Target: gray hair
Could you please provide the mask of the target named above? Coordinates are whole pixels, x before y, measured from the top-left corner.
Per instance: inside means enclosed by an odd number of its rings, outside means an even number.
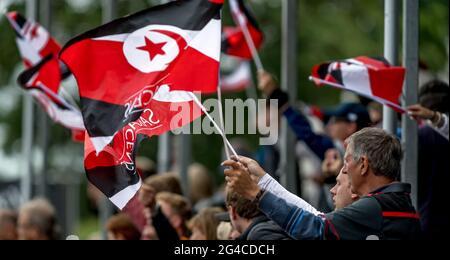
[[[378,128],[365,128],[350,136],[346,141],[349,147],[351,147],[353,151],[353,160],[358,161],[360,160],[362,156],[366,156],[368,160],[369,166],[377,176],[384,176],[393,180],[397,180],[399,178],[401,166],[401,161],[403,156],[401,144],[398,138]]]

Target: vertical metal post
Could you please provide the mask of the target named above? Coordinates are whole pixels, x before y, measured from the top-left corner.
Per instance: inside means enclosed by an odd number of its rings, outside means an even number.
[[[32,161],[32,148],[33,140],[34,118],[34,105],[32,97],[24,92],[23,100],[22,123],[22,155],[24,159],[24,163],[21,166],[21,170],[22,174],[21,179],[21,199],[23,203],[31,199],[31,188],[33,172]],[[37,12],[37,4],[35,0],[26,0],[26,14],[28,19],[36,20]]]
[[[393,65],[398,65],[399,51],[399,9],[399,0],[385,0],[384,5],[384,13],[385,17],[384,24],[384,55],[387,60]],[[387,106],[383,106],[383,129],[392,134],[396,133],[397,124],[396,113],[394,110]]]
[[[169,171],[171,167],[170,162],[171,155],[170,151],[171,143],[171,136],[169,132],[166,133],[161,135],[160,135],[158,139],[158,160],[157,165],[158,169],[158,173],[164,173]],[[169,2],[171,0],[160,0],[158,4],[165,4]],[[180,173],[180,177],[182,177],[182,174],[183,168],[181,164],[179,166]],[[183,155],[179,154],[177,156],[178,161],[182,160],[181,158],[182,156]],[[179,150],[183,149],[182,142],[183,141],[180,141],[179,145],[181,145]]]
[[[170,145],[171,137],[169,132],[164,134],[163,134],[158,137],[158,156],[157,161],[158,173],[162,173],[167,172],[169,171],[171,167],[170,162]]]
[[[105,227],[106,223],[113,213],[114,211],[114,207],[108,198],[104,197],[99,204],[99,216],[100,228],[102,231],[102,239],[107,239],[107,233]],[[116,18],[117,14],[117,0],[102,0],[102,22],[105,23],[109,22]]]
[[[295,100],[297,96],[297,0],[283,0],[282,3],[282,55],[282,73],[281,88],[288,93],[292,100]],[[281,126],[281,137],[280,156],[281,154],[280,168],[283,185],[289,190],[294,193],[298,193],[298,189],[296,165],[295,147],[296,139],[293,133],[289,127],[287,121],[283,118]]]
[[[406,69],[406,78],[403,93],[403,106],[415,104],[418,102],[418,89],[419,41],[419,0],[403,0],[403,63]],[[418,173],[417,169],[418,165],[418,127],[416,122],[412,120],[405,114],[402,119],[402,141],[405,150],[401,176],[403,181],[412,184],[412,190],[411,194],[414,205],[417,206],[417,189]]]
[[[37,113],[38,126],[39,144],[41,148],[42,154],[42,166],[39,174],[37,180],[37,194],[41,197],[47,197],[47,193],[49,160],[48,154],[49,152],[49,138],[51,129],[49,119],[45,111],[40,108]],[[50,0],[39,0],[39,22],[51,35],[52,31],[51,25],[52,21],[51,19],[52,13],[52,5]]]
[[[188,172],[188,168],[191,163],[192,158],[191,157],[192,148],[191,135],[183,133],[177,136],[179,141],[178,146],[177,153],[177,160],[178,168],[180,176],[180,180],[184,195],[187,196],[189,195],[189,185]],[[190,125],[185,125],[186,128],[190,127]]]

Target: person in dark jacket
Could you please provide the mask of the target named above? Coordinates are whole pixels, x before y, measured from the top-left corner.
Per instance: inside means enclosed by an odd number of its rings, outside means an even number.
[[[450,220],[447,209],[444,205],[448,203],[447,197],[448,189],[448,184],[450,183],[449,166],[448,160],[449,156],[448,125],[448,116],[450,103],[449,96],[449,85],[443,81],[434,80],[422,86],[419,95],[420,106],[433,111],[429,117],[430,123],[424,124],[419,128],[418,173],[418,209],[420,213],[422,227],[425,239],[431,239],[435,240],[447,237],[450,231]],[[443,124],[439,123],[440,119],[445,119]],[[417,114],[412,114],[412,116],[417,116]],[[444,130],[446,124],[447,130]]]
[[[259,211],[257,203],[253,201],[249,200],[234,192],[227,192],[226,203],[231,222],[233,226],[241,235],[235,240],[287,240],[291,239],[283,230],[283,229]]]
[[[327,129],[328,135],[318,134],[314,132],[307,118],[290,104],[288,94],[281,90],[270,73],[261,70],[258,74],[258,87],[270,101],[272,99],[278,100],[278,105],[279,111],[286,119],[290,127],[295,134],[298,140],[304,141],[305,143],[317,157],[323,160],[327,150],[335,148],[343,151],[343,143],[345,139],[355,132],[371,125],[370,117],[366,107],[358,103],[344,103],[340,105],[333,110],[326,111],[326,116],[328,119]]]
[[[346,142],[346,150],[342,172],[349,176],[352,192],[361,197],[360,199],[348,206],[330,213],[316,215],[296,206],[272,193],[260,188],[250,175],[258,176],[262,174],[253,171],[261,171],[260,167],[250,160],[239,158],[239,162],[231,160],[224,162],[223,165],[229,167],[225,172],[227,183],[227,187],[230,191],[238,193],[250,200],[256,200],[261,211],[272,220],[279,225],[291,236],[297,239],[333,239],[353,240],[376,239],[420,239],[421,235],[419,216],[412,204],[410,196],[411,189],[410,184],[395,182],[399,175],[402,156],[402,150],[400,142],[396,137],[376,128],[365,128],[349,137]]]

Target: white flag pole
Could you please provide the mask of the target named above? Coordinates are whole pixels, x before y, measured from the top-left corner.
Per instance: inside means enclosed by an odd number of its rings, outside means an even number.
[[[315,77],[311,76],[309,78],[310,81],[320,82],[318,83],[329,85],[329,86],[353,92],[357,94],[376,101],[382,104],[391,106],[399,110],[404,113],[406,113],[407,111],[408,110],[401,106],[390,101],[373,96],[372,96],[349,89],[339,84],[320,79],[320,78]]]
[[[223,114],[222,95],[221,88],[219,84],[218,84],[217,88],[218,98],[219,117],[220,122],[222,130],[225,136],[226,131],[225,130]],[[226,137],[222,136],[224,144],[224,148],[227,159],[230,159],[230,153],[226,143]]]
[[[206,109],[198,99],[196,95],[194,93],[190,92],[189,91],[189,95],[193,98],[193,101],[198,105],[208,118],[213,124],[216,129],[223,138],[226,144],[233,154],[234,156],[239,157],[238,155],[226,137],[223,131],[222,130],[210,115]]]
[[[245,38],[252,55],[254,61],[258,71],[264,71],[264,68],[259,55],[256,48],[245,21],[246,19],[247,18],[243,17],[239,11],[238,12],[239,8],[237,3],[236,0],[231,0],[229,1],[231,9],[235,16],[238,22],[239,26],[243,32]]]

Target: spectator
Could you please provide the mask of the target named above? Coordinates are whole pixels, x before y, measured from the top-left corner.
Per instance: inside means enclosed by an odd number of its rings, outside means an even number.
[[[0,240],[17,240],[17,215],[14,211],[0,209]]]
[[[227,191],[226,202],[232,225],[241,234],[236,240],[287,240],[291,239],[283,230],[282,228],[269,219],[259,211],[257,203],[254,201],[249,200],[234,192]]]
[[[346,138],[357,131],[363,128],[371,125],[370,117],[366,108],[362,105],[358,103],[344,103],[332,110],[325,112],[325,118],[327,122],[326,128],[328,135],[316,133],[305,115],[301,113],[292,107],[289,102],[289,96],[279,88],[277,84],[271,75],[264,71],[260,71],[258,75],[258,88],[270,99],[274,99],[278,100],[279,111],[285,118],[299,141],[303,141],[316,156],[319,160],[323,160],[327,150],[335,148],[343,153],[344,149],[343,145]],[[327,197],[326,191],[334,185],[334,179],[329,183],[318,183],[324,186],[319,191],[320,196],[317,204],[323,212],[332,210],[332,203],[331,198]]]
[[[165,173],[157,175],[152,176],[144,180],[143,187],[147,187],[151,186],[155,191],[157,193],[164,191],[182,195],[182,191],[179,179],[176,174],[169,172],[170,173]]]
[[[292,203],[260,188],[250,176],[250,172],[257,176],[261,176],[261,169],[252,162],[242,159],[238,162],[232,161],[226,161],[223,165],[233,167],[225,171],[229,189],[242,195],[251,200],[257,200],[261,211],[278,224],[293,237],[300,239],[370,239],[374,238],[385,239],[420,239],[420,225],[417,213],[412,205],[410,197],[410,185],[396,182],[400,171],[400,164],[402,156],[401,144],[397,138],[377,128],[366,128],[350,136],[346,142],[346,151],[342,173],[348,175],[351,185],[352,192],[361,197],[359,200],[348,206],[331,213],[316,215],[296,206]]]
[[[141,234],[139,231],[131,221],[128,216],[123,213],[119,213],[119,214],[112,216],[108,221],[106,225],[107,232],[108,236],[108,240],[140,240]]]
[[[442,206],[447,204],[446,196],[450,180],[448,158],[450,157],[448,143],[448,120],[447,121],[447,130],[445,136],[443,135],[445,126],[439,129],[429,123],[419,128],[418,193],[418,206],[420,214],[422,227],[426,239],[435,239],[446,238],[450,230],[450,218],[448,217],[447,208]],[[435,80],[426,84],[420,89],[419,98],[421,109],[416,112],[422,114],[422,117],[431,118],[426,115],[435,114],[437,119],[439,117],[437,112],[448,119],[449,105],[449,84]],[[439,120],[434,120],[439,128]],[[428,113],[433,110],[437,113]],[[440,131],[439,134],[436,130]]]
[[[181,186],[177,177],[172,172],[160,175],[155,175],[150,177],[145,180],[140,189],[137,196],[138,200],[132,200],[128,205],[133,205],[125,209],[125,210],[131,217],[135,223],[140,223],[144,222],[144,224],[138,225],[144,234],[149,233],[154,229],[158,238],[161,240],[165,240],[172,241],[179,240],[179,237],[175,228],[171,225],[169,219],[164,214],[159,204],[157,203],[156,198],[157,194],[161,192],[170,192],[176,194],[181,194]],[[142,221],[142,216],[145,220]]]
[[[186,223],[191,217],[191,206],[188,200],[182,196],[177,194],[166,192],[161,192],[156,195],[156,202],[160,205],[162,212],[167,218],[172,226],[176,231],[181,240],[188,240],[189,236],[190,236],[187,228]]]
[[[210,198],[213,194],[213,183],[210,175],[206,167],[198,163],[193,163],[195,164],[190,165],[188,169],[188,175],[190,188],[189,191],[189,198],[193,206],[194,205],[201,200]]]
[[[196,215],[190,220],[188,225],[191,230],[192,234],[191,235],[190,240],[217,240],[217,228],[220,222],[216,217],[216,214],[224,211],[220,208],[207,208],[203,209]]]
[[[18,236],[20,240],[55,240],[59,238],[59,231],[57,225],[55,211],[54,207],[45,199],[33,199],[22,206],[19,211],[18,222]]]
[[[419,104],[408,107],[408,111],[409,115],[419,122],[422,120],[426,120],[427,124],[434,129],[445,138],[449,141],[449,122],[448,115],[444,113],[437,111],[433,111],[424,107]]]
[[[220,240],[235,240],[231,238],[231,235],[234,229],[230,222],[221,221],[217,228],[217,239]]]
[[[309,122],[304,115],[295,110],[289,103],[289,98],[287,94],[280,89],[271,75],[264,71],[258,73],[258,88],[270,99],[277,99],[280,111],[286,118],[290,126],[296,135],[298,140],[304,141],[313,152],[321,159],[323,159],[326,151],[332,148],[337,148],[343,150],[343,143],[345,139],[355,132],[363,128],[371,125],[370,118],[366,108],[363,105],[355,103],[347,103],[343,104],[332,111],[328,111],[325,115],[329,118],[327,128],[329,136],[317,134],[313,132]]]
[[[351,186],[347,175],[341,173],[342,167],[342,161],[339,157],[339,153],[335,150],[329,150],[326,154],[322,169],[326,176],[332,177],[333,175],[337,180],[336,185],[330,190],[336,211],[349,205],[359,199],[359,196],[351,192]],[[251,159],[240,156],[238,160],[245,161],[249,165],[251,165],[252,178],[257,182],[260,188],[272,193],[298,207],[310,212],[315,215],[323,214],[310,205],[305,201],[288,191],[282,186],[272,177],[266,173],[263,169],[259,167],[257,163]],[[261,175],[255,175],[252,173],[261,173]]]

